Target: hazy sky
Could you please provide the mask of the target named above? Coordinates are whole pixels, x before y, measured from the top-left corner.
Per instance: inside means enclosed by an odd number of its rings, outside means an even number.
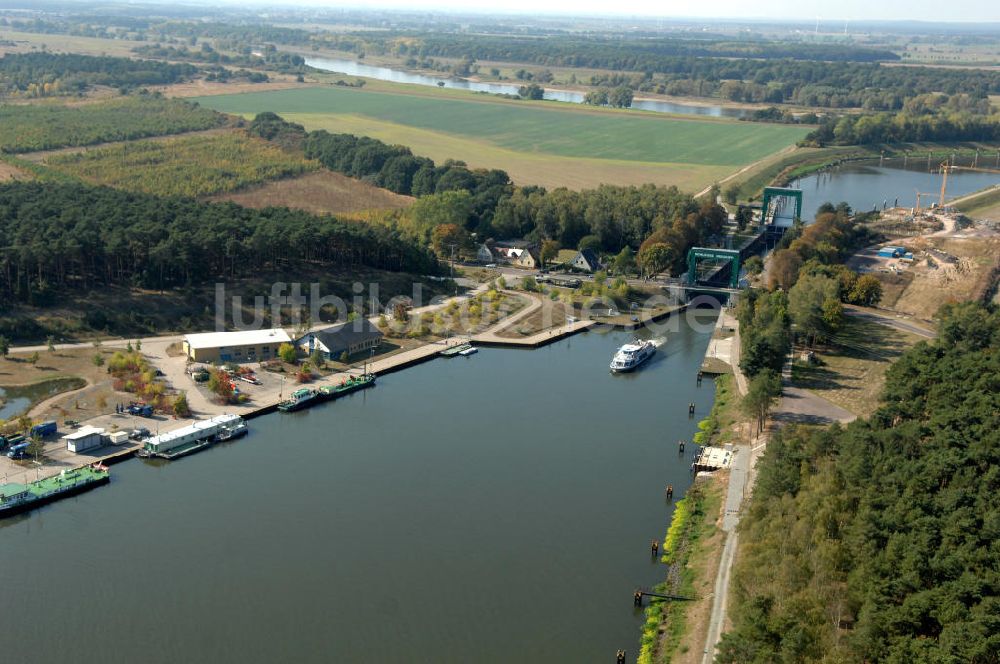
[[[749,18],[791,18],[799,20],[813,20],[817,17],[831,20],[913,20],[936,21],[1000,21],[1000,0],[954,0],[950,2],[918,0],[760,0],[753,2],[746,0],[711,0],[704,2],[665,0],[630,0],[626,2],[609,2],[605,0],[420,0],[416,2],[401,0],[348,0],[342,4],[320,0],[301,0],[300,4],[333,6],[346,4],[352,7],[469,10],[525,13],[622,14],[653,16]]]

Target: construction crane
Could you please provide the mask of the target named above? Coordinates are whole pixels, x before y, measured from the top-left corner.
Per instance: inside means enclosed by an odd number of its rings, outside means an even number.
[[[919,214],[921,211],[921,198],[924,196],[938,196],[937,192],[932,194],[924,192],[919,192],[917,189],[916,194],[916,206],[914,212],[915,214]]]
[[[942,175],[942,181],[939,198],[939,207],[944,207],[947,186],[948,174],[953,171],[960,170],[987,173],[995,173],[1000,174],[1000,169],[985,168],[974,166],[960,166],[952,164],[947,160],[939,165],[939,169]],[[917,209],[919,212],[919,193]]]

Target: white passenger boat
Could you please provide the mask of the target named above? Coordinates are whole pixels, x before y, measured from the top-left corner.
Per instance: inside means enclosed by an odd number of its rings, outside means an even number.
[[[478,352],[478,349],[475,347],[470,347],[459,352],[459,355],[465,356],[469,356],[474,354]]]
[[[656,345],[653,341],[636,339],[636,341],[623,345],[614,356],[610,365],[610,370],[614,373],[618,373],[632,371],[653,356],[656,351]]]

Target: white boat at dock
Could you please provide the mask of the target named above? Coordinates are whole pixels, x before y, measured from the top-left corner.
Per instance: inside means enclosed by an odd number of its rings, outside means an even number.
[[[638,340],[621,346],[614,356],[610,365],[611,372],[616,373],[620,373],[632,371],[652,357],[656,353],[657,344],[649,340]]]

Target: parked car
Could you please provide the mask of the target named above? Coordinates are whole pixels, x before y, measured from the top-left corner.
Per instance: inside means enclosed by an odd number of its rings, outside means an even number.
[[[144,440],[151,436],[151,432],[147,428],[143,427],[141,428],[135,429],[130,433],[129,438],[130,440],[139,441]]]

